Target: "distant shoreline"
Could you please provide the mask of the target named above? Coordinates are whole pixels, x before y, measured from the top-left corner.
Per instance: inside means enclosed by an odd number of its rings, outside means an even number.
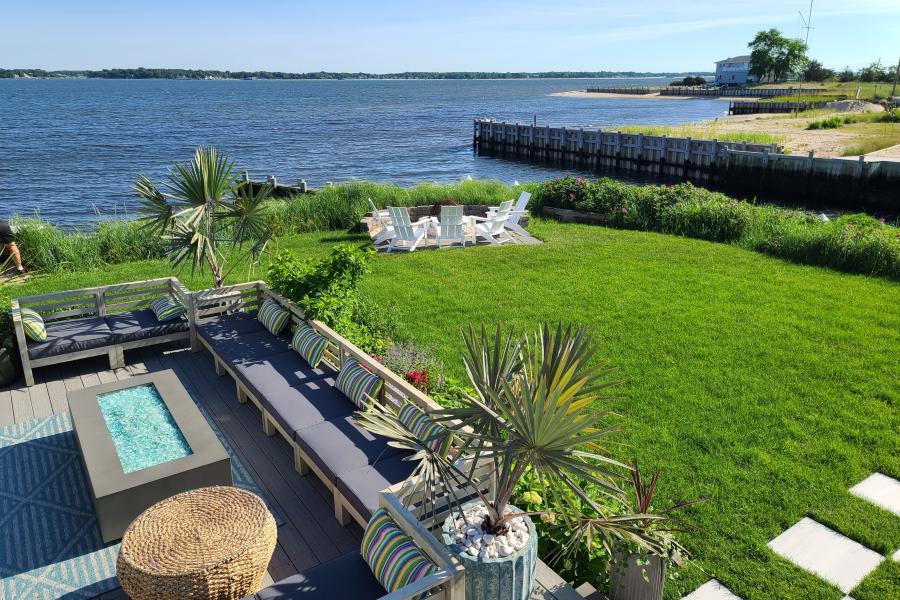
[[[318,72],[296,73],[265,71],[234,71],[136,68],[131,69],[77,70],[64,70],[48,71],[40,69],[0,69],[0,78],[37,79],[160,79],[183,80],[522,80],[545,79],[642,79],[680,77],[696,73],[677,72],[577,71],[557,71],[535,72],[451,71],[446,72],[408,71],[391,73],[339,72]]]

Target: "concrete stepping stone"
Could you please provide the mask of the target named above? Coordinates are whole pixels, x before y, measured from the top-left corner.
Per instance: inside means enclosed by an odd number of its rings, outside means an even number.
[[[796,524],[768,543],[769,547],[778,554],[831,583],[847,594],[881,563],[883,556],[807,517],[802,519]]]
[[[876,472],[851,488],[850,493],[869,501],[876,505],[894,513],[896,515],[900,516],[900,481],[888,476]]]
[[[739,596],[735,595],[731,591],[716,580],[712,579],[704,584],[688,595],[683,597],[682,600],[742,600]]]
[[[900,549],[898,549],[894,554],[893,553],[892,560],[896,562],[900,562]]]

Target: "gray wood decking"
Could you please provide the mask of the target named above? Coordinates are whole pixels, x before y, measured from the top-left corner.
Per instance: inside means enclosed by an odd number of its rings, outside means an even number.
[[[126,367],[110,371],[107,359],[101,357],[35,369],[36,385],[28,388],[21,378],[17,383],[0,389],[0,426],[67,411],[66,393],[71,390],[129,378],[135,375],[172,368],[182,381],[204,405],[260,487],[273,502],[273,507],[286,522],[278,528],[278,544],[268,569],[271,580],[278,580],[358,548],[362,533],[358,526],[341,527],[334,516],[331,495],[316,477],[302,477],[294,471],[292,450],[280,436],[268,437],[262,432],[260,414],[251,403],[239,404],[236,399],[234,382],[228,377],[219,377],[214,372],[212,358],[205,352],[193,353],[177,345],[126,351]],[[103,600],[126,597],[120,590],[101,595]]]
[[[128,378],[136,375],[172,368],[184,384],[205,407],[262,490],[266,493],[285,523],[278,528],[278,543],[268,569],[266,585],[359,548],[363,530],[355,523],[343,528],[334,517],[332,495],[316,477],[302,477],[294,470],[292,449],[280,436],[267,437],[262,431],[260,414],[252,403],[237,403],[234,381],[228,376],[219,377],[215,373],[211,356],[205,352],[192,353],[180,344],[175,344],[125,351],[125,368],[110,370],[105,356],[35,369],[36,386],[27,387],[21,377],[17,383],[0,389],[0,426],[26,421],[68,410],[66,395],[68,391]],[[580,600],[584,598],[540,562],[533,596],[534,600]],[[120,588],[99,596],[98,600],[121,600],[128,598]]]

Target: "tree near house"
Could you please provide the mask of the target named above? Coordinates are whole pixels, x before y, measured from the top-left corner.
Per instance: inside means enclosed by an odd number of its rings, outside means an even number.
[[[822,63],[816,60],[810,60],[802,71],[802,76],[804,81],[817,82],[823,82],[831,79],[836,76],[834,71],[823,66]]]
[[[757,76],[762,80],[770,80],[776,82],[785,80],[790,74],[799,72],[808,62],[806,55],[807,45],[802,41],[785,37],[778,29],[773,28],[768,30],[758,32],[754,38],[748,45],[751,50],[750,73]]]

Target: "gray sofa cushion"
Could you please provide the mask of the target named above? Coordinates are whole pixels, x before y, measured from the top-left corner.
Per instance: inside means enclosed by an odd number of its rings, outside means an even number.
[[[152,310],[139,310],[105,316],[106,322],[116,341],[122,343],[189,331],[189,323],[184,316],[171,320],[160,322]]]
[[[351,415],[328,421],[296,431],[294,438],[310,459],[318,465],[331,482],[335,482],[338,475],[372,464],[381,459],[398,454],[403,450],[389,446],[385,437],[376,435],[356,425]]]
[[[344,473],[338,476],[336,485],[341,494],[365,519],[369,519],[371,515],[379,506],[379,492],[395,484],[406,480],[416,468],[418,461],[403,460],[408,456],[406,452],[377,461],[374,465],[367,466]]]
[[[285,431],[293,435],[298,431],[321,423],[328,420],[349,416],[357,409],[347,398],[333,387],[333,378],[300,382],[292,386],[281,387],[258,396],[266,410],[280,425]]]
[[[28,354],[31,359],[45,358],[114,344],[113,336],[105,320],[100,317],[88,317],[47,323],[47,339],[42,342],[28,342]]]
[[[218,340],[227,339],[243,334],[265,331],[264,326],[259,322],[255,311],[241,312],[213,317],[199,322],[196,327],[199,334],[210,342]]]
[[[386,594],[358,550],[339,557],[301,573],[284,579],[260,591],[255,596],[248,596],[245,600],[256,598],[260,600],[374,600]]]
[[[242,381],[258,399],[274,393],[278,390],[307,381],[336,375],[335,371],[323,363],[320,368],[312,369],[308,364],[298,353],[291,349],[256,360],[237,360],[234,365],[235,371]]]
[[[239,364],[248,365],[261,362],[268,357],[289,350],[289,338],[285,336],[275,336],[266,330],[253,333],[242,334],[226,339],[222,339],[210,342],[216,353],[223,360],[235,367]]]

